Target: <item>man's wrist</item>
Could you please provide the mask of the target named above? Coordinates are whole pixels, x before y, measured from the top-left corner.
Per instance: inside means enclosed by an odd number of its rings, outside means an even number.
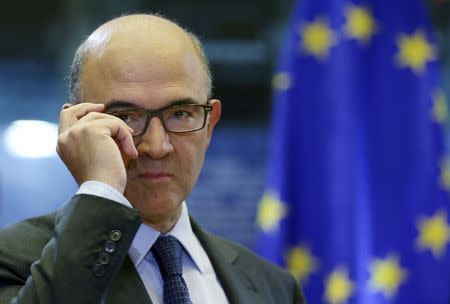
[[[105,183],[97,181],[85,181],[80,185],[79,189],[76,194],[88,194],[97,196],[109,199],[120,203],[131,208],[132,206],[128,200],[117,190],[113,187]]]

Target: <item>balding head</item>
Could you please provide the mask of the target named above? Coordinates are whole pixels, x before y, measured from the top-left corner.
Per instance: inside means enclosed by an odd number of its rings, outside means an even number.
[[[120,17],[112,20],[102,25],[97,29],[80,45],[75,54],[70,73],[70,99],[72,103],[77,103],[87,101],[85,94],[84,85],[86,67],[92,62],[104,56],[108,56],[114,53],[114,50],[119,50],[126,53],[129,57],[136,56],[154,56],[156,60],[165,61],[169,64],[178,59],[183,61],[183,58],[174,58],[179,54],[181,50],[171,48],[191,48],[192,52],[195,56],[194,61],[199,61],[204,80],[204,84],[202,90],[206,98],[211,97],[212,83],[210,69],[202,45],[195,35],[183,29],[175,23],[167,19],[160,16],[148,14],[136,14]],[[188,60],[185,64],[196,64]],[[144,53],[151,49],[151,53]],[[161,50],[160,54],[157,50]]]

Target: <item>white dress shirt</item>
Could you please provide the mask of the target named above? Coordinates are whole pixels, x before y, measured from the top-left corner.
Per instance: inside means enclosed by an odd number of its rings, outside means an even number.
[[[185,202],[183,202],[181,215],[174,227],[166,235],[172,235],[181,243],[183,248],[182,259],[182,265],[183,277],[187,285],[192,303],[197,304],[207,303],[222,304],[229,303],[212,266],[211,262],[202,246],[192,230],[189,218],[187,207]],[[156,304],[163,304],[163,281],[157,263],[150,250],[152,246],[161,233],[149,226],[141,224],[130,247],[128,253],[136,268],[153,303]],[[76,194],[90,194],[102,197],[119,202],[127,206],[131,207],[130,203],[123,195],[113,188],[106,184],[94,181],[89,181],[82,184]]]

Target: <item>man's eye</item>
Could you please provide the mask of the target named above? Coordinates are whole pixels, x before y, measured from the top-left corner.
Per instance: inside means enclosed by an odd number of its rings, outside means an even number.
[[[173,118],[180,119],[180,120],[189,117],[189,113],[185,111],[177,111],[175,112],[171,115]]]
[[[139,119],[138,115],[132,113],[124,112],[122,113],[113,113],[112,115],[120,119],[126,123],[131,123]]]
[[[114,115],[117,117],[122,120],[126,123],[130,121],[131,118],[130,115],[126,114],[117,114],[119,115]]]

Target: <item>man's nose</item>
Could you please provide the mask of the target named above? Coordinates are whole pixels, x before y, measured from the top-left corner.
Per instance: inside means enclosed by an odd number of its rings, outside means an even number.
[[[145,154],[154,159],[161,159],[172,152],[174,148],[171,142],[170,143],[169,135],[166,131],[161,121],[158,117],[152,117],[149,123],[147,130],[142,134],[140,139],[136,147],[139,155]]]

